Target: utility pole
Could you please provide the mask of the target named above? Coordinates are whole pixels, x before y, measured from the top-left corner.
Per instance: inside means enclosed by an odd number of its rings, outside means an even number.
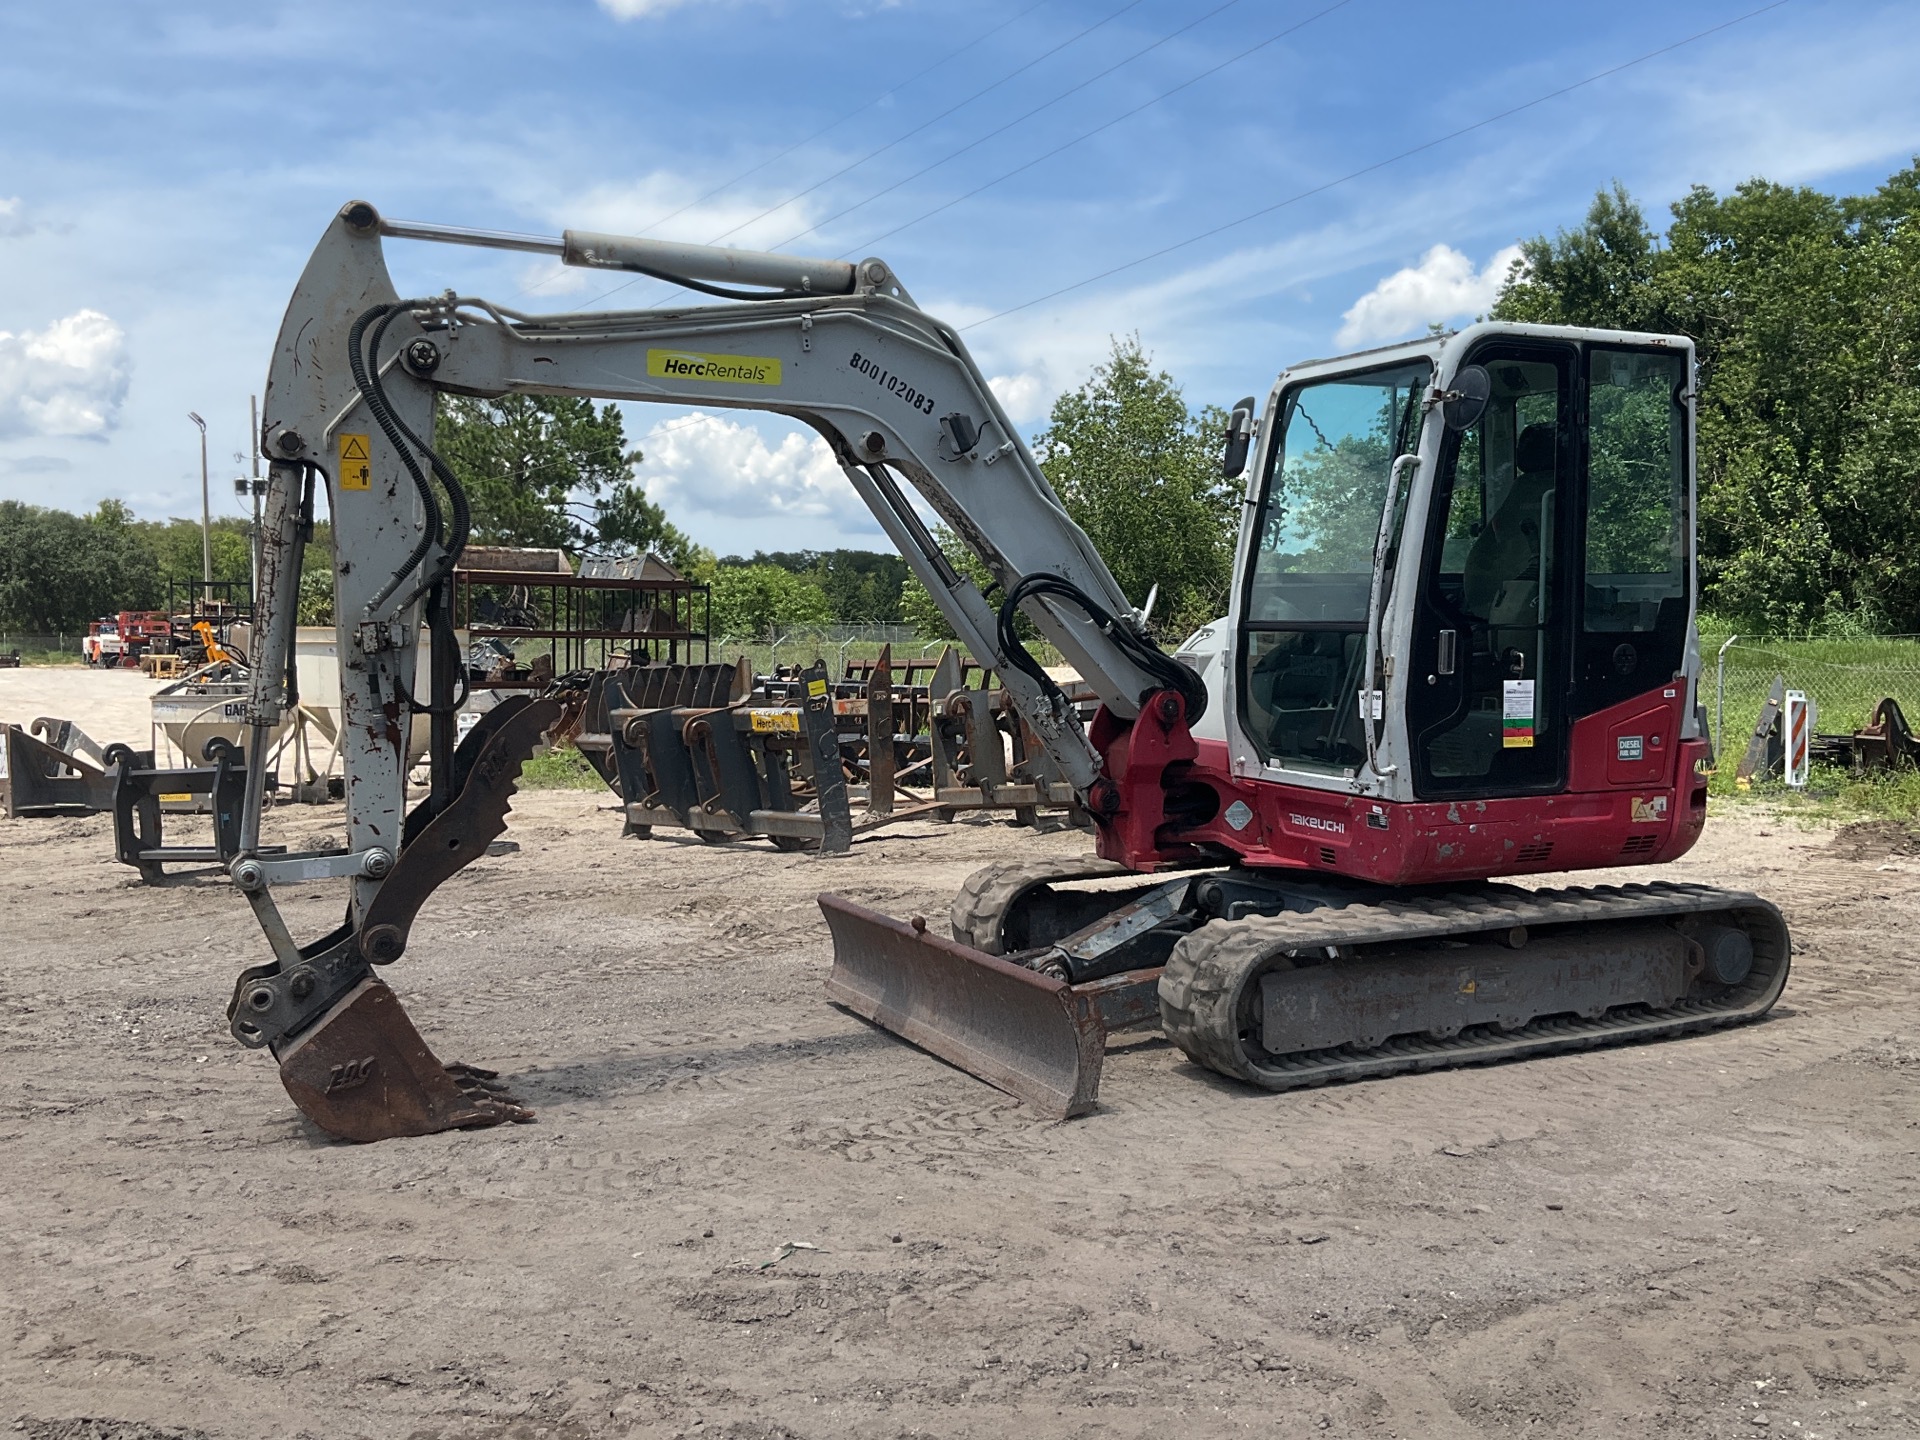
[[[201,459],[203,515],[203,603],[210,605],[212,600],[211,584],[212,580],[210,529],[210,497],[209,492],[206,423],[197,412],[189,412],[189,419],[199,428]]]

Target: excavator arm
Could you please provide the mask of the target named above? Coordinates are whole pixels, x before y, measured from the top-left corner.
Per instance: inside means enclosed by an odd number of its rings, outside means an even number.
[[[847,477],[971,651],[991,663],[1027,723],[1103,825],[1103,854],[1149,854],[1158,808],[1138,802],[1168,761],[1192,756],[1186,727],[1205,703],[1197,678],[1158,649],[1087,537],[1064,511],[954,329],[920,311],[885,262],[816,260],[577,232],[549,239],[387,221],[363,201],[341,209],[309,260],[280,329],[263,408],[261,444],[269,459],[251,701],[250,797],[232,877],[251,902],[275,955],[242,975],[229,1014],[237,1039],[273,1050],[295,1103],[331,1133],[366,1140],[525,1117],[483,1071],[439,1065],[371,968],[399,958],[424,899],[501,831],[520,762],[558,711],[557,700],[520,698],[492,711],[455,749],[453,715],[462,698],[451,612],[451,573],[470,524],[459,481],[431,450],[435,393],[564,395],[768,411],[793,417],[822,434]],[[302,559],[322,487],[332,519],[348,838],[345,852],[269,857],[259,844],[266,737],[296,700],[292,655]],[[652,310],[531,315],[455,292],[403,300],[385,266],[385,236],[555,254],[567,264],[645,274],[713,295],[727,303]],[[293,939],[272,897],[276,883],[345,877],[351,892],[346,924],[310,944]],[[1106,711],[1092,738],[1014,633],[1014,612],[1023,612],[1101,697]],[[950,564],[909,496],[909,489],[977,554],[993,578],[998,604]],[[418,713],[431,727],[429,796],[407,811],[408,735]],[[1125,743],[1144,706],[1153,713],[1148,743]]]

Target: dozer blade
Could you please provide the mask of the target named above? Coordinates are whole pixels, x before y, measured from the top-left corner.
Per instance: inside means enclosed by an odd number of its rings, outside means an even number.
[[[834,963],[825,986],[830,999],[1024,1101],[1049,1118],[1063,1119],[1089,1112],[1095,1105],[1108,1031],[1157,1017],[1159,968],[1131,972],[1076,987],[928,932],[923,919],[905,924],[827,892],[818,898],[834,941]]]
[[[369,978],[352,988],[316,1023],[278,1053],[282,1082],[296,1106],[322,1129],[339,1138],[362,1143],[533,1119],[533,1114],[496,1083],[494,1072],[459,1065],[443,1067],[419,1034],[389,987]]]

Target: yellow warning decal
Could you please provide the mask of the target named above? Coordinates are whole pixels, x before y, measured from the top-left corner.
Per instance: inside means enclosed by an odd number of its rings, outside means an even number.
[[[161,793],[156,797],[160,802],[169,803],[183,803],[191,801],[193,797],[191,793]]]
[[[810,697],[816,698],[825,696],[827,692],[827,682],[822,679],[813,679],[808,681],[807,690]]]
[[[751,709],[749,713],[752,732],[760,733],[798,733],[801,727],[799,711],[785,709]]]
[[[343,433],[338,436],[338,485],[343,490],[369,490],[371,486],[370,448],[369,435],[364,433]]]
[[[710,381],[778,387],[782,380],[782,363],[779,358],[713,354],[675,349],[648,349],[648,373],[651,377]]]

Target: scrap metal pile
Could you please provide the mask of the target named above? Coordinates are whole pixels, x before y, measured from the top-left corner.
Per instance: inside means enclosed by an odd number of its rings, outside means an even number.
[[[597,671],[588,683],[573,742],[625,804],[626,833],[646,838],[657,827],[688,829],[713,842],[765,835],[780,849],[845,852],[854,836],[908,818],[952,819],[959,811],[1004,811],[1018,824],[1086,823],[1073,791],[991,676],[949,649],[938,662],[893,663],[889,647],[875,661],[854,663],[836,680],[821,662],[757,677],[744,660],[732,665],[661,664]]]

